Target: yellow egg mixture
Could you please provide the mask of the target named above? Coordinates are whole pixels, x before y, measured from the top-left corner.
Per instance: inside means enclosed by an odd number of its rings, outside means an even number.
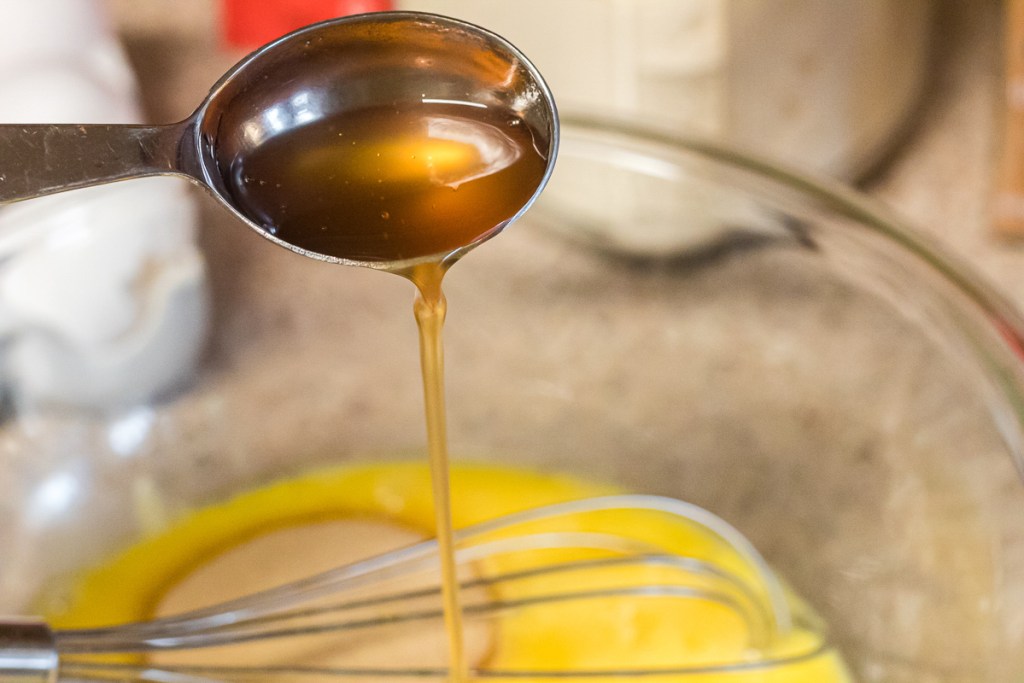
[[[40,604],[52,624],[62,629],[139,621],[205,606],[416,542],[432,535],[433,513],[428,467],[420,463],[389,463],[345,467],[315,472],[239,495],[229,501],[190,513],[166,530],[135,545],[78,578],[61,600],[42,598]],[[823,635],[805,625],[815,620],[798,598],[788,598],[797,624],[789,631],[759,644],[748,622],[722,602],[703,599],[620,595],[522,606],[467,620],[466,643],[471,666],[497,672],[698,668],[700,672],[668,677],[704,683],[832,683],[852,680],[837,653],[823,644]],[[354,630],[320,637],[296,638],[149,656],[148,663],[270,666],[297,662],[309,667],[442,668],[445,661],[444,632],[439,619]],[[506,467],[459,465],[452,469],[453,523],[459,528],[538,506],[617,493],[612,487]],[[705,528],[664,514],[634,510],[610,510],[584,514],[568,522],[572,531],[618,535],[672,554],[694,558],[752,583],[755,593],[766,590],[737,552]],[[552,574],[465,591],[467,606],[495,600],[528,602],[531,597],[618,586],[655,584],[699,587],[701,578],[673,567],[627,565]],[[463,581],[572,560],[608,556],[607,550],[536,550],[480,558],[463,566]],[[554,530],[555,521],[540,521],[495,536]],[[783,662],[765,666],[754,663],[777,659]],[[722,664],[741,664],[730,671],[721,670]],[[567,530],[566,520],[557,521],[559,531]],[[333,596],[334,603],[356,596]]]

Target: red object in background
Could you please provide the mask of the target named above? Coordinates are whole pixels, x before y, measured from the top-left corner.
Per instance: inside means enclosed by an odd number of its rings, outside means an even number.
[[[235,47],[254,48],[269,42],[293,30],[312,23],[346,15],[393,9],[394,2],[390,0],[222,0],[222,25],[223,37],[228,44]]]

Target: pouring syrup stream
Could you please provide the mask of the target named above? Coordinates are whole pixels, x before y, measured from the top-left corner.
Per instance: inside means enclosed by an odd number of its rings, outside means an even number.
[[[414,307],[419,333],[425,412],[437,535],[441,559],[442,595],[448,640],[451,681],[465,681],[470,673],[464,645],[451,516],[442,341],[446,302],[441,285],[454,251],[475,244],[502,227],[526,205],[542,183],[547,167],[548,140],[514,113],[469,102],[425,101],[339,114],[282,134],[236,160],[231,172],[235,180],[233,198],[248,217],[274,235],[299,248],[331,256],[387,263],[414,260],[414,265],[390,270],[411,280],[419,292]]]

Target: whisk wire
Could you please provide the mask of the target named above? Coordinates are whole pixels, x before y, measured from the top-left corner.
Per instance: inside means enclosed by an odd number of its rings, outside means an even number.
[[[134,638],[163,637],[177,629],[192,633],[241,624],[266,616],[300,602],[316,600],[337,592],[354,590],[406,575],[410,571],[434,566],[437,544],[433,539],[416,544],[236,599],[179,615],[107,628],[75,630],[57,634],[58,642],[68,643],[76,639],[116,637],[131,633]],[[559,503],[515,513],[466,528],[456,533],[456,541],[460,548],[468,547],[472,540],[529,523],[587,513],[616,510],[645,510],[667,514],[689,522],[720,539],[735,551],[750,568],[765,591],[774,628],[784,633],[791,629],[791,619],[782,588],[771,569],[748,540],[728,523],[699,506],[664,497],[644,495],[619,495],[598,497]],[[629,550],[637,548],[636,540],[601,534],[601,538],[615,540],[615,548],[601,547],[606,550]]]
[[[745,628],[751,654],[736,662],[700,663],[685,667],[542,672],[479,670],[475,675],[482,678],[645,677],[714,670],[726,671],[773,662],[796,661],[826,647],[823,639],[795,654],[771,655],[767,646],[792,628],[792,617],[780,582],[746,538],[721,519],[697,506],[658,496],[626,495],[584,499],[537,508],[471,526],[457,533],[458,565],[482,570],[460,581],[465,595],[473,595],[463,609],[468,620],[495,620],[516,612],[593,601],[603,608],[609,600],[670,600],[710,602],[736,615]],[[88,659],[95,654],[117,654],[133,657],[159,650],[204,649],[266,640],[301,638],[442,619],[436,580],[437,544],[429,540],[213,606],[173,616],[103,628],[56,630],[53,637],[61,662],[61,681],[150,681],[154,683],[229,683],[285,676],[325,680],[381,677],[442,678],[444,669],[231,666],[149,665],[139,661],[104,662]],[[702,538],[715,538],[740,564],[669,552],[622,531],[580,531],[579,516],[607,511],[652,512],[696,528]],[[409,579],[429,572],[432,584],[409,586]],[[565,519],[570,530],[550,531],[550,522]]]

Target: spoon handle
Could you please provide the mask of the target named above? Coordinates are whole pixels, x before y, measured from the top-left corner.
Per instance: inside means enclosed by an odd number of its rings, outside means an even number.
[[[188,144],[193,127],[191,119],[176,124],[152,127],[98,124],[93,125],[61,124],[0,124],[0,204],[22,200],[63,191],[137,177],[166,174],[178,174],[196,178],[198,166],[193,146]]]

